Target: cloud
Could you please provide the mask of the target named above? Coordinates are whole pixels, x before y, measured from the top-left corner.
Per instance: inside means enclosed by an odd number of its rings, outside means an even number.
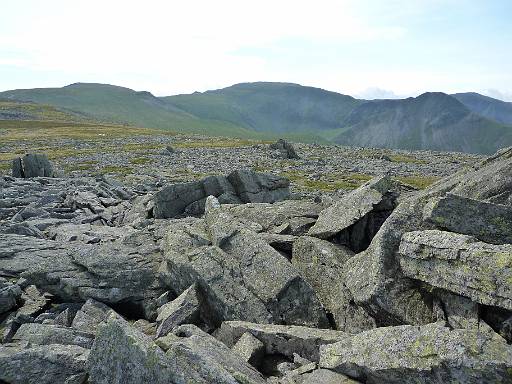
[[[380,88],[376,87],[370,87],[355,96],[358,98],[370,100],[379,99],[396,99],[403,98],[403,96],[398,95],[393,92],[393,91]]]
[[[511,102],[512,102],[512,92],[506,92],[495,89],[488,89],[482,92],[482,93],[487,96],[504,101]]]

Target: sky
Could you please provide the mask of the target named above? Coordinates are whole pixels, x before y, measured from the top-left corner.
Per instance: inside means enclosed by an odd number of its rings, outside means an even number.
[[[108,83],[151,92],[159,96],[222,88],[240,82],[265,81],[293,82],[366,98],[389,98],[415,96],[427,91],[440,91],[449,93],[475,91],[512,102],[512,0],[506,0],[259,0],[255,1],[239,0],[85,0],[3,0],[0,15],[0,90],[42,87],[58,87],[77,82]]]

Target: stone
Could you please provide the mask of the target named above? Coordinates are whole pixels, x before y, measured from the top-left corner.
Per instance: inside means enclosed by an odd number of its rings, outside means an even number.
[[[265,345],[255,337],[249,332],[245,332],[231,348],[233,352],[234,352],[242,357],[242,359],[252,365],[252,366],[257,368],[261,363],[262,359],[265,354]]]
[[[412,278],[426,282],[433,286],[445,289],[470,298],[478,303],[501,307],[512,311],[512,245],[494,245],[481,242],[470,236],[435,230],[428,230],[404,233],[399,249],[400,257],[400,265],[405,275]]]
[[[256,173],[249,169],[243,169],[231,172],[227,178],[235,190],[237,195],[243,203],[247,203],[251,202],[260,203],[264,202],[271,203],[287,199],[290,197],[289,185],[290,183],[288,179],[271,174]]]
[[[264,344],[266,355],[281,354],[292,360],[295,354],[311,361],[319,362],[319,348],[321,345],[333,343],[350,336],[344,332],[325,329],[312,328],[300,326],[293,326],[270,324],[259,324],[240,321],[224,321],[216,335],[216,337],[227,345],[231,347],[237,343],[244,333],[250,333]]]
[[[292,144],[283,139],[279,139],[276,143],[270,144],[271,149],[279,151],[281,157],[285,159],[300,159],[300,158],[295,151],[295,150]]]
[[[10,283],[6,281],[2,281],[0,278],[0,314],[8,311],[16,307],[20,301],[22,295],[22,291],[19,285]]]
[[[12,171],[13,177],[23,178],[42,177],[54,177],[54,171],[52,165],[48,159],[47,155],[43,154],[27,154],[22,157],[13,159]]]
[[[311,287],[303,280],[298,272],[280,253],[270,246],[254,232],[244,228],[244,223],[239,222],[221,208],[207,209],[205,221],[200,220],[180,223],[169,227],[164,247],[165,261],[161,268],[162,279],[178,294],[196,282],[208,306],[211,324],[219,324],[224,320],[239,319],[263,323],[275,322],[280,323],[327,327],[328,321],[319,301]]]
[[[354,380],[345,375],[326,369],[319,368],[321,369],[316,369],[302,373],[298,373],[298,375],[288,376],[282,379],[279,383],[286,384],[356,384],[361,383]]]
[[[257,371],[217,340],[193,326],[181,326],[176,329],[165,351],[152,341],[149,337],[132,327],[127,322],[116,320],[109,320],[106,326],[102,328],[97,336],[90,354],[89,363],[89,382],[93,384],[118,382],[127,384],[152,383],[210,383],[229,384],[240,382],[255,384],[266,383]]]
[[[500,244],[512,243],[512,207],[509,206],[480,201],[448,193],[443,197],[437,199],[433,199],[425,208],[423,218],[425,221],[433,223],[438,228],[444,230],[473,236],[484,242]]]
[[[166,187],[157,192],[154,196],[154,204],[153,213],[155,218],[170,218],[175,217],[183,213],[186,207],[196,201],[206,198],[206,194],[204,190],[201,182],[188,182],[190,183],[174,184]]]
[[[348,337],[343,340],[333,344],[322,346],[320,350],[320,367],[330,369],[370,384],[377,383],[402,383],[406,382],[423,383],[445,383],[450,382],[477,383],[505,383],[511,381],[510,370],[512,363],[512,348],[498,335],[488,328],[452,329],[434,323],[422,326],[413,326],[409,325],[379,328]]]
[[[340,236],[338,242],[346,245],[356,253],[363,251],[368,245],[379,228],[395,207],[397,195],[393,191],[395,185],[388,176],[376,178],[344,196],[338,201],[321,212],[317,221],[308,231],[308,235],[324,239],[329,239],[336,235]]]
[[[355,255],[351,250],[343,246],[333,244],[327,241],[307,236],[302,236],[293,244],[292,263],[299,270],[306,281],[312,286],[326,311],[332,315],[336,329],[351,333],[355,333],[376,327],[375,321],[360,307],[355,304],[351,293],[345,285],[343,267],[345,262]]]
[[[94,334],[79,331],[72,328],[49,324],[27,323],[21,325],[12,339],[13,342],[27,341],[31,344],[38,345],[56,344],[69,345],[76,345],[85,348],[90,349],[94,340]]]
[[[200,313],[200,302],[196,286],[192,285],[177,298],[170,302],[165,304],[157,310],[158,316],[156,320],[158,324],[156,335],[156,337],[161,337],[166,335],[174,328],[182,324],[194,324],[198,322]]]
[[[0,381],[12,384],[53,384],[57,383],[76,384],[82,384],[86,382],[86,366],[89,353],[89,350],[75,345],[63,345],[59,344],[41,345],[25,347],[15,344],[4,344],[0,349]]]
[[[74,328],[81,331],[89,333],[96,334],[100,327],[105,324],[109,318],[123,319],[115,311],[106,305],[93,299],[88,299],[76,314],[71,325]]]

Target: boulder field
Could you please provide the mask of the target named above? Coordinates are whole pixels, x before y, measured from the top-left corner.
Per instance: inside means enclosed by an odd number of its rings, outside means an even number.
[[[421,191],[412,191],[383,174],[338,199],[291,200],[286,179],[245,169],[191,183],[167,185],[159,189],[138,190],[104,177],[59,178],[39,173],[32,178],[27,172],[34,159],[20,159],[12,165],[17,176],[0,178],[0,383],[19,384],[44,383],[91,384],[271,383],[275,384],[402,383],[429,384],[460,383],[512,383],[512,148],[508,148]]]

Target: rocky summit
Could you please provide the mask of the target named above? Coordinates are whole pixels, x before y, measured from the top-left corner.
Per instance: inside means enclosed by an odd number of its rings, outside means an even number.
[[[269,147],[262,145],[222,152],[233,161],[218,164],[225,174],[207,175],[197,179],[131,183],[102,174],[64,174],[42,154],[30,154],[14,159],[11,174],[0,177],[0,383],[17,384],[143,384],[186,384],[190,383],[263,384],[512,383],[512,148],[505,149],[488,158],[458,168],[445,161],[404,163],[403,167],[428,167],[430,173],[445,176],[421,191],[388,171],[397,155],[366,151],[365,169],[389,168],[340,193],[300,193],[298,178],[250,167],[232,168],[250,154],[264,153],[270,160],[287,159],[295,170],[310,171],[312,150],[333,154],[314,166],[332,168],[339,149],[299,145],[299,157],[289,142],[281,141]],[[157,161],[187,162],[192,154],[169,148],[154,148]],[[216,155],[203,150],[203,156]]]

